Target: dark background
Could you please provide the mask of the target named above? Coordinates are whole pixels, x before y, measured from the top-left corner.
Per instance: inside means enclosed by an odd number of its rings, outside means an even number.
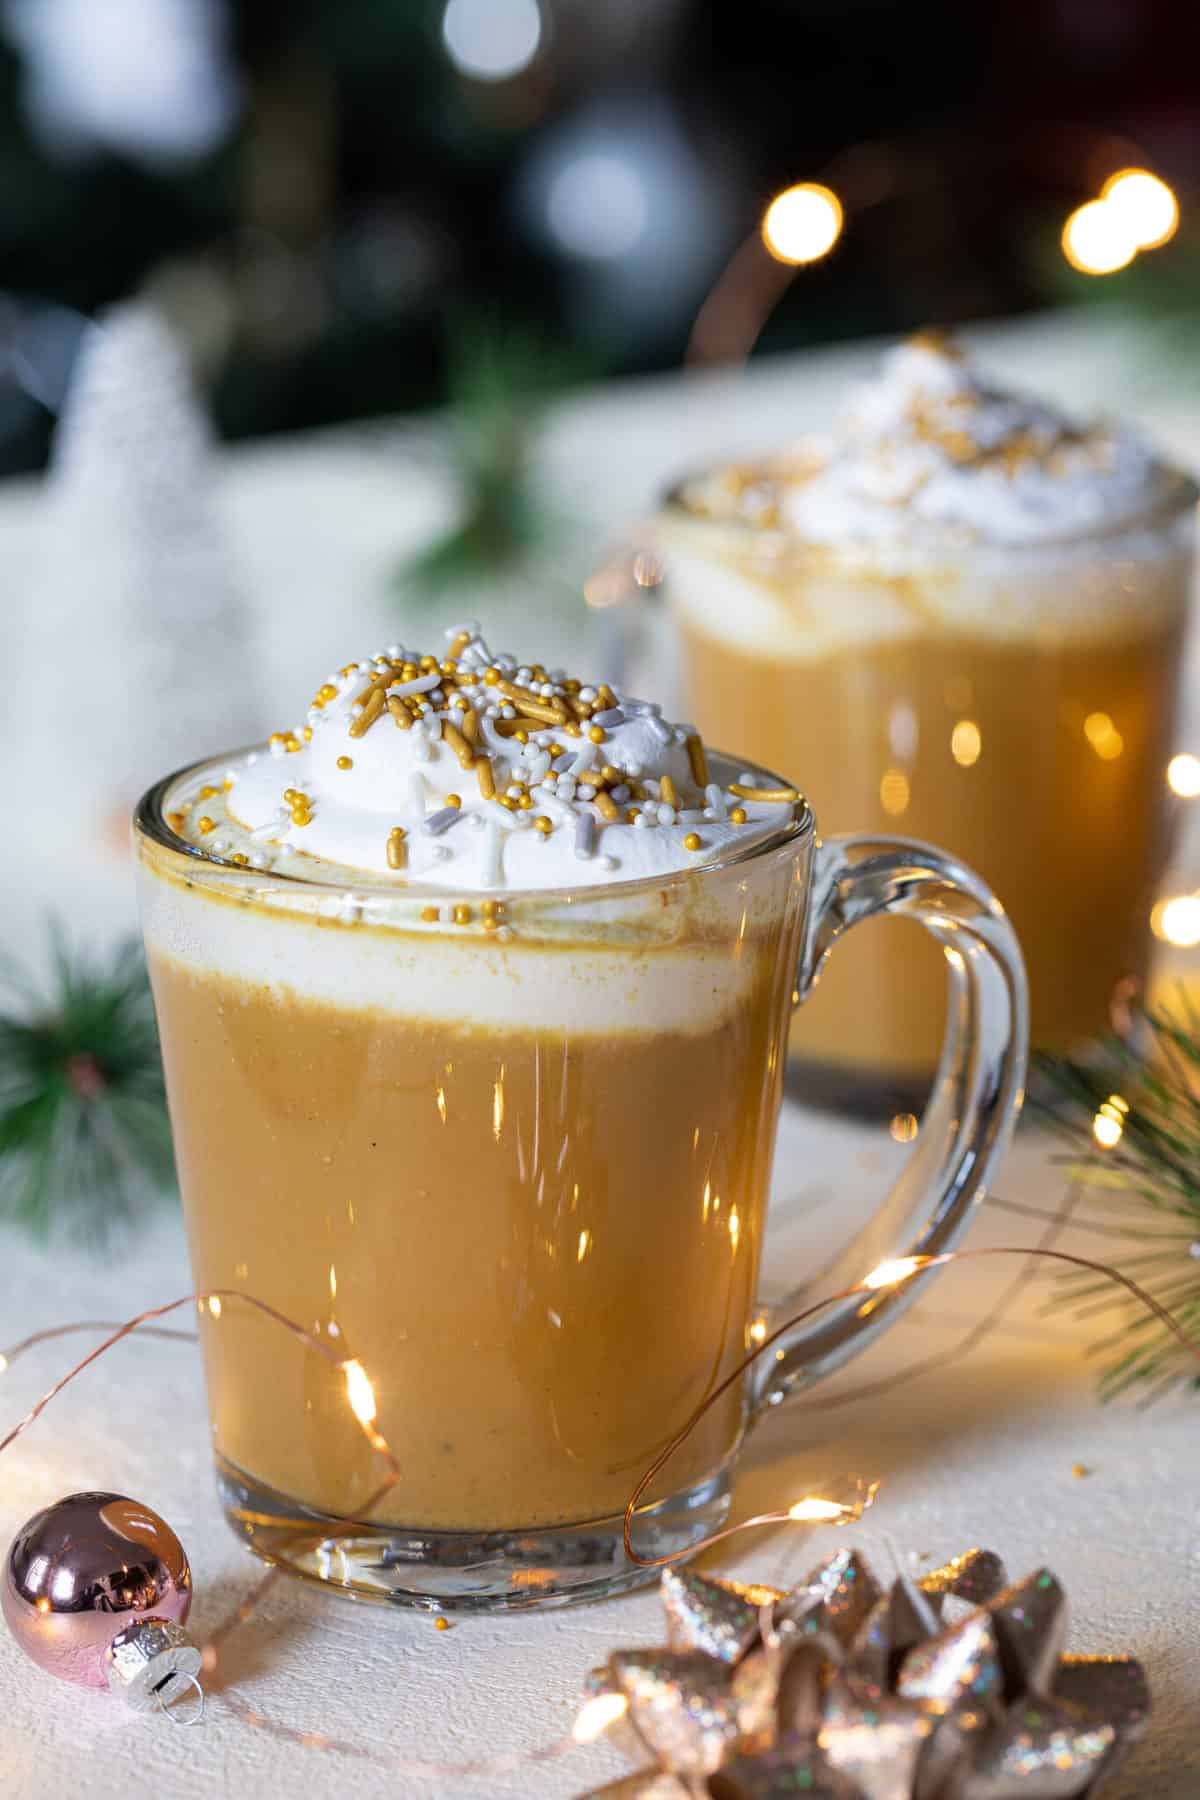
[[[443,0],[0,0],[0,472],[41,463],[83,316],[149,285],[187,329],[211,378],[219,430],[233,438],[432,404],[445,397],[447,336],[458,322],[487,318],[525,327],[575,371],[596,376],[677,365],[701,302],[774,193],[800,179],[828,182],[846,204],[846,230],[832,255],[800,271],[766,323],[759,350],[1015,312],[1097,293],[1186,317],[1200,295],[1190,200],[1200,186],[1200,10],[1192,0],[988,0],[920,6],[858,0],[541,0],[538,53],[511,78],[479,81],[456,67],[443,38]],[[1070,271],[1058,245],[1064,217],[1130,160],[1158,171],[1180,194],[1182,229],[1168,248],[1102,280]],[[472,0],[502,11],[534,0]]]

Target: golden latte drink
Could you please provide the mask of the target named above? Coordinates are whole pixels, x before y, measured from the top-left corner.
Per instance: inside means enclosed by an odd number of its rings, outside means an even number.
[[[725,1516],[732,1460],[753,1407],[842,1360],[890,1320],[903,1295],[831,1312],[817,1340],[782,1339],[767,1378],[741,1373],[763,1331],[755,1297],[789,1016],[832,932],[809,908],[814,822],[797,791],[775,776],[723,762],[651,703],[495,654],[466,627],[440,659],[394,646],[328,676],[303,722],[259,750],[167,780],[138,811],[139,885],[195,1280],[218,1473],[229,1518],[254,1547],[322,1580],[427,1605],[519,1604],[604,1591],[643,1577],[622,1551],[620,1517],[640,1477],[694,1412],[711,1403],[644,1498],[637,1527],[655,1555],[688,1548]],[[952,1054],[987,1075],[986,1094],[965,1079],[951,1153],[931,1174],[929,1250],[944,1248],[964,1223],[1020,1095],[1023,989],[1011,933],[987,891],[960,872],[939,874],[933,931],[959,906],[957,929],[979,939],[979,1003]],[[826,852],[823,893],[839,895],[837,927],[894,904],[921,915],[923,874],[855,872],[852,846]],[[871,1254],[911,1248],[912,1184],[871,1235]],[[386,1486],[385,1444],[397,1455],[400,1478]]]
[[[991,392],[946,345],[921,339],[891,354],[879,378],[854,399],[833,443],[685,483],[662,521],[688,707],[706,734],[768,763],[802,770],[822,824],[835,831],[866,820],[881,834],[901,831],[945,845],[987,877],[1013,915],[1030,973],[1033,1043],[1055,1051],[1104,1029],[1115,984],[1145,971],[1153,890],[1164,861],[1169,760],[1188,591],[1195,491],[1124,432],[1077,428],[1035,403]],[[901,1078],[931,1072],[941,1046],[945,967],[934,946],[889,922],[833,970],[794,1028],[793,1051],[810,1062]]]

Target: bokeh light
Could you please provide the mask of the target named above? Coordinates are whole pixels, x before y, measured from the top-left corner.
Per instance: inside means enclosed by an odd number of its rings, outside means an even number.
[[[475,80],[493,82],[510,80],[527,68],[537,54],[542,39],[542,19],[537,0],[448,0],[442,20],[442,36],[448,55],[460,72]]]
[[[1084,732],[1095,753],[1103,760],[1115,760],[1121,756],[1124,746],[1124,739],[1106,712],[1097,711],[1087,715],[1084,724]]]
[[[982,745],[982,736],[979,727],[975,721],[968,718],[960,720],[954,725],[951,736],[951,752],[956,763],[963,767],[971,767],[980,757]]]
[[[894,767],[886,770],[881,779],[879,793],[880,803],[884,811],[890,816],[899,816],[907,809],[910,797],[910,784],[904,771]]]
[[[649,213],[648,195],[638,169],[615,149],[611,152],[587,151],[565,162],[553,178],[547,200],[548,222],[553,235],[563,249],[583,258],[606,261],[625,257],[637,246],[646,229]]]
[[[1174,236],[1179,220],[1178,202],[1171,188],[1159,178],[1143,169],[1123,169],[1108,179],[1102,190],[1101,200],[1111,215],[1118,219],[1138,250],[1146,250],[1162,246]]]
[[[767,208],[762,221],[762,239],[771,255],[781,262],[798,265],[818,260],[831,250],[841,234],[844,211],[837,196],[831,189],[817,183],[801,183],[789,188],[777,196]]]
[[[1200,758],[1188,753],[1181,753],[1172,758],[1167,769],[1167,782],[1172,791],[1177,795],[1184,798],[1191,798],[1200,795]]]
[[[1103,1149],[1113,1149],[1123,1136],[1125,1118],[1129,1110],[1128,1104],[1121,1095],[1114,1094],[1101,1104],[1093,1120],[1092,1131],[1095,1142]]]
[[[1151,915],[1151,927],[1157,937],[1177,947],[1188,948],[1200,943],[1200,896],[1189,894],[1172,897],[1156,904]]]
[[[1106,201],[1093,200],[1076,209],[1067,220],[1062,233],[1062,248],[1069,263],[1080,272],[1095,275],[1112,273],[1131,263],[1139,245],[1128,221],[1118,209],[1110,207]]]

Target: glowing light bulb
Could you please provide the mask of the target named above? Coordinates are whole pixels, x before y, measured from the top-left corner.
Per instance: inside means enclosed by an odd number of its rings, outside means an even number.
[[[1179,220],[1178,202],[1171,188],[1158,177],[1143,169],[1129,168],[1117,172],[1105,182],[1101,192],[1102,203],[1131,237],[1137,249],[1146,250],[1162,246],[1174,236]]]
[[[976,722],[968,718],[961,719],[954,725],[951,736],[951,752],[954,759],[960,766],[970,767],[978,760],[981,753],[982,743],[981,731]]]
[[[887,1261],[879,1265],[865,1277],[860,1285],[872,1289],[878,1289],[899,1284],[910,1277],[920,1269],[926,1259],[918,1256],[909,1256]]]
[[[537,0],[448,0],[442,19],[442,38],[450,59],[463,74],[480,81],[497,82],[511,79],[527,67],[536,55],[542,38],[542,20]]]
[[[624,1695],[613,1693],[605,1693],[594,1696],[583,1705],[572,1726],[572,1737],[577,1744],[589,1744],[597,1739],[628,1712],[628,1701]]]
[[[1172,758],[1167,768],[1167,782],[1173,792],[1181,797],[1190,798],[1200,795],[1200,758],[1184,752]]]
[[[786,189],[771,202],[764,215],[761,230],[763,242],[772,256],[782,263],[800,265],[819,260],[831,250],[841,234],[844,213],[837,195],[829,188],[817,183],[801,183]]]
[[[1124,1118],[1128,1111],[1128,1104],[1120,1095],[1113,1095],[1101,1105],[1094,1118],[1092,1127],[1094,1140],[1103,1149],[1113,1149],[1121,1139],[1124,1129]]]
[[[849,1516],[852,1510],[841,1504],[814,1496],[808,1496],[788,1508],[788,1517],[793,1520],[807,1522],[834,1522]]]
[[[356,1359],[350,1359],[343,1364],[348,1400],[352,1410],[362,1425],[367,1426],[372,1424],[376,1416],[377,1407],[373,1387],[360,1362]]]
[[[1160,902],[1152,911],[1151,924],[1155,935],[1177,947],[1192,947],[1200,942],[1200,895],[1182,895]]]
[[[1129,264],[1139,248],[1137,239],[1121,212],[1103,200],[1093,200],[1076,209],[1068,218],[1063,228],[1061,240],[1062,248],[1068,262],[1080,272],[1095,275],[1113,273]]]

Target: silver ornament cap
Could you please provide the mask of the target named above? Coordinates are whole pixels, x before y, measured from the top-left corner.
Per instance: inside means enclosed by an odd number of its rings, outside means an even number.
[[[168,1709],[191,1688],[197,1693],[203,1711],[203,1695],[198,1679],[203,1658],[181,1627],[169,1619],[149,1617],[123,1628],[112,1640],[104,1655],[105,1673],[109,1688],[135,1710]]]

